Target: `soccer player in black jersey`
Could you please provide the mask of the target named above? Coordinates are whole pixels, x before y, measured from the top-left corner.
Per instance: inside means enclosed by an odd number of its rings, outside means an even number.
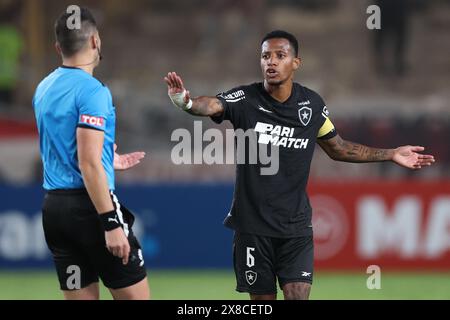
[[[238,164],[237,169],[234,197],[231,210],[223,223],[235,231],[233,249],[234,268],[239,292],[248,292],[251,299],[276,299],[276,280],[282,290],[285,299],[308,299],[313,277],[313,233],[311,221],[312,211],[306,191],[307,181],[316,141],[333,160],[349,162],[366,162],[391,161],[410,169],[419,169],[434,162],[434,156],[420,154],[425,148],[418,146],[404,146],[394,149],[378,149],[343,140],[336,131],[329,117],[329,113],[322,98],[315,92],[293,81],[294,74],[302,62],[298,56],[298,42],[294,36],[284,31],[272,31],[262,39],[260,59],[264,82],[238,87],[214,97],[203,96],[191,99],[179,76],[172,71],[165,77],[169,96],[175,105],[193,115],[210,117],[218,123],[228,119],[233,125],[234,129],[253,130],[258,134],[258,143],[276,146],[279,152],[279,171],[273,175],[261,175],[260,165]]]

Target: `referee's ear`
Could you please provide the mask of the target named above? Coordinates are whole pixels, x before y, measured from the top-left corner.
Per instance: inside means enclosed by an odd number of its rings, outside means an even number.
[[[87,41],[89,41],[90,49],[95,50],[97,49],[98,45],[98,43],[97,42],[94,34],[93,34],[89,36],[89,40]]]
[[[55,42],[55,49],[59,56],[60,55],[62,58],[62,51],[60,46],[58,42]]]

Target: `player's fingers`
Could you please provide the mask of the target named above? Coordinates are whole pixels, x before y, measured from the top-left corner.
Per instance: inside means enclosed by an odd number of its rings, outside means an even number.
[[[115,248],[115,254],[116,252],[115,256],[121,258],[122,258],[123,255],[122,246],[120,246],[120,245]]]
[[[166,78],[167,78],[167,80],[171,87],[174,87],[174,82],[173,78],[172,73],[169,72]]]
[[[421,146],[413,146],[412,145],[411,150],[416,152],[420,152],[425,150],[425,148]]]
[[[180,85],[179,85],[176,73],[175,72],[172,76],[172,80],[174,84],[174,85],[178,90],[180,87]]]
[[[170,79],[172,87],[176,88],[177,86],[177,84],[173,73],[170,73],[168,78]]]
[[[141,154],[138,154],[133,158],[137,161],[139,161],[145,157],[145,154],[139,153]]]
[[[419,155],[419,159],[424,160],[435,161],[434,156],[430,155]]]
[[[146,153],[145,155],[145,152],[135,152],[131,154],[133,155],[132,156],[137,159],[141,159],[145,157]]]
[[[185,103],[188,103],[190,99],[190,92],[188,91],[186,91],[185,99]]]
[[[171,80],[172,83],[174,78],[174,73],[173,72],[169,72],[167,76],[168,79]]]
[[[178,80],[181,87],[182,88],[184,88],[184,84],[180,76],[178,76]]]
[[[109,250],[113,256],[117,256],[118,255],[117,251],[117,247],[115,246],[111,246]]]
[[[140,152],[136,152],[129,155],[130,162],[131,161],[137,161],[143,158],[144,158],[145,154],[146,153]]]
[[[170,80],[173,85],[177,84],[176,83],[174,79],[174,75],[173,72],[168,73],[168,76],[167,76],[169,80]]]
[[[182,89],[183,87],[183,86],[180,76],[175,73],[174,74],[174,78],[176,82],[178,88]]]
[[[173,79],[165,78],[166,84],[167,82],[168,88],[169,90],[173,90],[175,86],[172,80]]]
[[[130,247],[127,243],[123,249],[123,252],[122,261],[125,266],[128,262],[130,250]]]
[[[418,161],[424,161],[431,162],[435,162],[435,161],[434,157],[418,157]]]
[[[421,165],[425,165],[429,166],[435,162],[433,161],[426,160],[422,160],[418,163]]]
[[[172,72],[170,74],[169,80],[170,78],[174,86],[175,84],[176,86],[175,74],[176,73]]]
[[[129,155],[128,159],[127,160],[127,161],[130,165],[134,165],[138,163],[141,158],[142,160],[143,156],[137,155]]]
[[[176,76],[174,78],[176,88],[181,91],[183,87],[182,86],[180,80],[179,82],[179,78],[180,77]]]

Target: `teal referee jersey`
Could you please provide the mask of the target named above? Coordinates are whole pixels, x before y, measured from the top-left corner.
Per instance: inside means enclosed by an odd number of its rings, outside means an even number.
[[[115,123],[115,109],[109,89],[94,77],[81,69],[62,66],[50,73],[37,87],[33,100],[33,105],[39,134],[41,155],[44,171],[44,178],[43,187],[47,190],[84,188],[84,183],[78,163],[77,153],[76,132],[77,127],[83,127],[104,132],[104,142],[102,154],[102,163],[106,173],[110,191],[115,189],[113,161],[114,157]]]

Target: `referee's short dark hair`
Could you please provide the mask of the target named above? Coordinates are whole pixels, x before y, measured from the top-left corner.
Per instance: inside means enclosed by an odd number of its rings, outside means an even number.
[[[295,36],[288,32],[281,30],[275,30],[266,34],[263,38],[261,42],[261,45],[267,40],[275,38],[280,38],[288,40],[295,53],[295,56],[298,57],[298,53],[299,47],[298,42]]]
[[[80,9],[80,19],[81,25],[79,29],[73,28],[69,29],[67,21],[74,13],[67,13],[65,10],[56,21],[54,26],[55,32],[56,40],[60,47],[63,55],[66,57],[71,57],[82,49],[83,49],[88,39],[97,29],[97,25],[94,17],[90,11],[86,8],[82,7]]]

